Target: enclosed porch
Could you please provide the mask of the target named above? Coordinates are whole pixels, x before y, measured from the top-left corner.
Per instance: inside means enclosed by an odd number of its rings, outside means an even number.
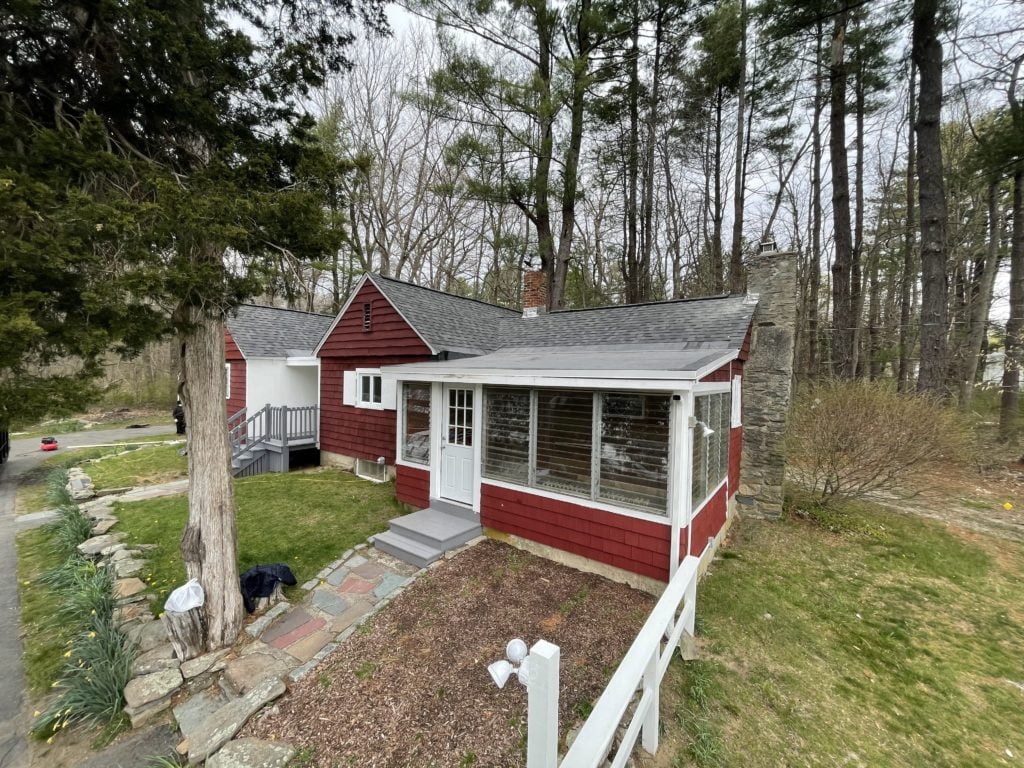
[[[734,350],[688,350],[653,344],[647,347],[514,349],[462,360],[411,364],[383,369],[399,383],[396,483],[399,499],[413,507],[455,515],[529,548],[547,548],[645,579],[664,583],[687,553],[700,552],[723,526],[736,481],[729,485],[730,466],[738,473],[740,363]],[[393,520],[392,535],[412,528],[415,518]]]

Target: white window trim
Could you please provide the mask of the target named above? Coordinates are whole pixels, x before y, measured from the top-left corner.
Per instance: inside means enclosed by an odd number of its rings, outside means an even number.
[[[226,399],[230,399],[231,395],[231,363],[227,362],[225,364],[226,395]]]
[[[732,411],[731,428],[742,427],[742,376],[736,375],[732,380],[731,407]]]
[[[538,397],[540,389],[550,389],[546,388],[530,388],[530,409],[528,471],[527,483],[523,484],[489,478],[483,474],[482,447],[478,463],[478,475],[484,483],[503,483],[502,487],[516,488],[530,492],[541,491],[538,495],[560,500],[584,502],[593,507],[617,513],[627,510],[638,512],[641,519],[654,519],[668,523],[675,514],[671,484],[675,460],[672,454],[672,403],[676,393],[663,391],[655,393],[641,392],[620,389],[606,390],[593,390],[591,445],[591,485],[589,494],[558,493],[536,485]],[[634,507],[620,506],[599,498],[600,434],[602,410],[602,394],[664,395],[669,401],[668,472],[666,487],[666,507],[664,513],[646,512]],[[485,420],[481,419],[480,440],[481,447],[487,437],[486,433],[487,427]],[[487,409],[484,402],[480,411]],[[481,398],[486,397],[481,388]]]
[[[624,516],[662,524],[666,526],[671,526],[671,521],[668,515],[661,515],[653,513],[646,513],[633,508],[616,506],[607,502],[593,500],[586,497],[562,494],[542,488],[530,487],[514,483],[486,478],[482,478],[481,483],[483,484],[559,501],[590,509],[595,509]]]
[[[696,397],[718,394],[732,394],[732,384],[716,383],[708,383],[703,386],[708,388],[695,390],[691,408],[691,419],[695,419],[696,411]],[[694,519],[721,487],[728,484],[729,474],[729,466],[727,461],[725,476],[721,482],[700,502],[696,504],[691,503],[690,522]],[[691,434],[689,460],[690,472],[692,476],[694,442],[691,438],[695,427],[691,426],[689,430]],[[691,475],[690,482],[690,494],[692,498],[692,484],[693,480]],[[731,449],[727,452],[731,459]],[[731,434],[726,438],[731,440]]]
[[[381,410],[385,410],[383,379],[380,369],[357,369],[355,371],[355,407],[363,409]],[[365,376],[375,376],[381,379],[381,402],[377,403],[369,402],[362,400],[362,378]],[[371,393],[372,391],[372,382],[371,384]]]
[[[400,382],[397,391],[397,416],[396,420],[397,428],[396,465],[400,465],[430,471],[435,446],[430,442],[432,433],[432,424],[434,419],[432,389],[432,384],[425,382]],[[430,420],[428,424],[428,456],[426,462],[418,462],[404,457],[406,420],[405,386],[411,383],[426,383],[431,389],[431,402]]]

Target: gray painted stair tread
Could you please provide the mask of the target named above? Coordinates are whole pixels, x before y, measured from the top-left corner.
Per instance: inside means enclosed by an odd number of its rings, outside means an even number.
[[[388,531],[377,535],[374,542],[375,547],[404,561],[423,568],[443,556],[444,550],[435,548],[392,531]]]
[[[434,544],[441,549],[448,541],[467,535],[471,537],[479,534],[480,526],[476,523],[431,508],[427,508],[389,521],[392,530],[413,539],[412,534],[420,534],[415,537],[426,543]]]
[[[479,521],[479,516],[469,507],[444,500],[436,498],[431,498],[428,507],[472,522],[478,525]]]

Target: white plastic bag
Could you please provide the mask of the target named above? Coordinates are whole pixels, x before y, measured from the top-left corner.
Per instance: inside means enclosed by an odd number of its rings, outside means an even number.
[[[183,613],[195,608],[203,606],[205,598],[203,588],[197,579],[192,579],[183,585],[173,590],[167,599],[164,607],[166,611]]]

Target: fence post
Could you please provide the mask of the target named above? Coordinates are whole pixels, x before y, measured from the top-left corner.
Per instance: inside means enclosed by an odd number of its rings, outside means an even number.
[[[697,589],[697,579],[695,575],[685,592],[683,606],[688,615],[687,620],[680,638],[679,649],[681,658],[686,661],[697,659],[697,653],[695,635],[695,620]],[[687,610],[692,606],[693,610]]]
[[[527,768],[557,768],[559,730],[558,721],[560,648],[547,641],[539,640],[533,646],[528,657],[528,695]]]
[[[659,655],[657,648],[651,655],[645,668],[643,679],[642,691],[651,690],[652,697],[647,711],[644,716],[641,734],[641,739],[644,750],[653,755],[657,752],[659,741],[660,699],[660,681],[658,672],[659,664]],[[668,647],[667,652],[671,655],[672,649]]]

